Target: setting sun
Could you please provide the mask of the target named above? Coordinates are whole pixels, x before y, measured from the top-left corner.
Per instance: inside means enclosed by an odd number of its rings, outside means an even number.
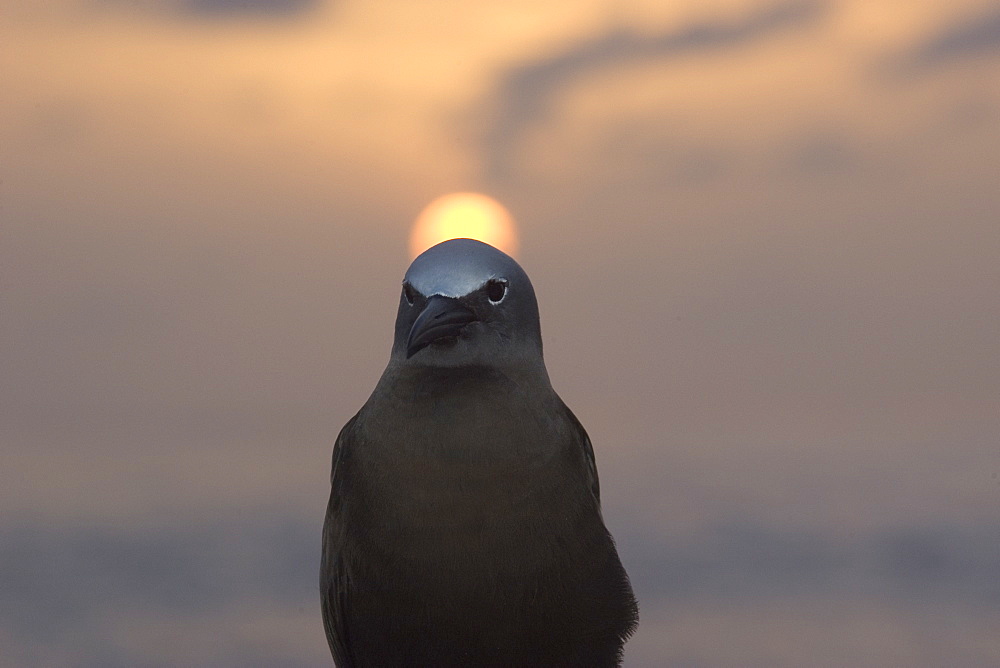
[[[470,238],[479,240],[496,247],[513,257],[518,249],[517,231],[513,219],[507,210],[495,200],[485,195],[467,192],[450,194],[435,199],[417,217],[410,236],[409,247],[411,257],[415,257],[428,248],[440,242],[455,238]]]

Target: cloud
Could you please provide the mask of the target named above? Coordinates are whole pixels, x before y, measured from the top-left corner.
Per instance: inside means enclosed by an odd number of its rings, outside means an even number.
[[[903,59],[903,69],[908,71],[929,69],[981,57],[1000,57],[1000,11],[995,10],[991,13],[982,15],[952,25],[932,35],[914,47]]]
[[[323,0],[141,0],[137,2],[125,2],[121,0],[97,0],[97,7],[130,10],[136,9],[192,19],[219,20],[252,18],[256,19],[277,20],[292,18],[310,12],[322,4]]]
[[[764,38],[779,30],[808,24],[820,17],[828,6],[823,0],[797,0],[763,9],[737,22],[708,22],[691,25],[661,34],[642,35],[625,28],[615,28],[547,58],[514,67],[501,79],[494,95],[497,110],[485,139],[491,176],[502,176],[507,170],[520,137],[527,127],[544,119],[551,101],[568,85],[594,71],[674,58],[700,53],[718,51],[748,44]]]
[[[282,17],[296,15],[312,9],[319,4],[319,0],[174,0],[173,4],[184,13],[205,16],[236,16],[249,15],[273,17]]]

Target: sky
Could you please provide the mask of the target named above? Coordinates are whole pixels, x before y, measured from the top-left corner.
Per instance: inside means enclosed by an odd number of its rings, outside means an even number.
[[[641,627],[627,646],[625,666],[980,666],[1000,663],[1000,89],[1000,3],[980,0],[676,0],[672,2],[253,0],[0,0],[0,554],[0,664],[16,666],[330,666],[319,610],[317,572],[333,440],[375,385],[388,357],[410,226],[427,202],[453,191],[484,191],[507,207],[520,227],[519,261],[535,283],[550,377],[594,440],[605,515],[641,604]]]

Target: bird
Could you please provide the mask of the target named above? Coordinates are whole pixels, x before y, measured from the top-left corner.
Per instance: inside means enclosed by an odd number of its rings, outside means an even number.
[[[620,666],[625,642],[638,626],[638,606],[614,541],[603,520],[594,451],[588,433],[552,387],[544,362],[537,300],[529,277],[514,259],[490,245],[473,239],[452,239],[433,246],[415,258],[403,277],[389,362],[369,399],[340,432],[333,449],[330,496],[323,527],[320,583],[323,624],[334,661],[339,668],[411,666]]]

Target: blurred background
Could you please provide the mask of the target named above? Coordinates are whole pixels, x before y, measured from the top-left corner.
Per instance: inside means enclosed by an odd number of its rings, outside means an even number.
[[[333,440],[371,391],[387,359],[410,227],[427,202],[452,190],[486,192],[508,208],[520,228],[519,260],[536,285],[552,382],[591,433],[601,473],[605,514],[640,600],[643,624],[627,648],[626,666],[1000,666],[1000,3],[978,0],[694,0],[457,2],[449,0],[0,0],[0,664],[7,666],[330,666],[319,612],[317,570]]]

